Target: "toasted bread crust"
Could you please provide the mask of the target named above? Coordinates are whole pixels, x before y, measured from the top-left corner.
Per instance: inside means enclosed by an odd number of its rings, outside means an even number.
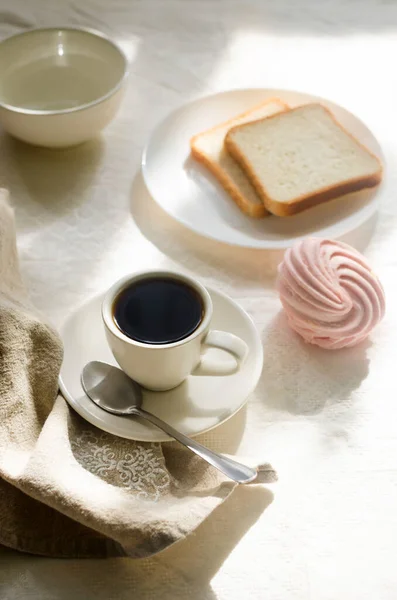
[[[250,163],[240,151],[238,146],[233,139],[233,132],[243,127],[248,124],[238,125],[230,129],[225,138],[225,147],[228,152],[239,164],[245,172],[262,200],[268,211],[277,216],[283,217],[293,215],[303,211],[311,207],[349,193],[378,185],[382,179],[383,167],[378,157],[367,148],[339,123],[331,111],[323,105],[320,106],[326,110],[338,127],[339,127],[362,148],[370,154],[378,163],[379,169],[376,173],[366,176],[348,180],[334,186],[329,186],[321,189],[313,194],[300,196],[287,203],[283,203],[271,198],[266,189],[256,175]],[[266,117],[270,120],[281,113],[279,113]],[[301,106],[289,110],[292,111],[301,108]],[[261,121],[264,119],[259,119],[256,121]]]
[[[223,169],[219,166],[217,162],[211,160],[206,154],[199,151],[192,147],[191,152],[195,159],[207,167],[209,171],[213,174],[225,190],[231,197],[240,209],[249,216],[255,218],[262,218],[270,215],[264,204],[253,204],[247,201],[244,196],[234,184],[232,180]]]
[[[274,97],[260,103],[241,113],[229,119],[206,130],[197,134],[191,138],[190,143],[191,148],[193,147],[197,139],[219,129],[224,127],[228,127],[231,123],[238,119],[244,118],[252,113],[257,110],[267,105],[272,103],[280,105],[280,111],[269,116],[263,118],[269,118],[278,114],[283,111],[290,110],[290,108],[287,103],[286,103],[279,98]],[[243,125],[237,125],[232,129],[234,129]]]
[[[213,174],[225,190],[231,197],[240,209],[249,216],[255,218],[262,218],[270,214],[263,204],[254,204],[248,201],[235,184],[232,179],[222,167],[210,157],[195,146],[198,139],[220,128],[227,126],[238,118],[242,118],[247,116],[254,111],[263,106],[272,103],[278,104],[281,112],[289,108],[287,104],[277,98],[273,98],[263,102],[247,111],[211,128],[193,137],[190,142],[191,152],[195,159],[207,167],[209,171]]]
[[[382,178],[375,175],[357,179],[352,179],[336,186],[325,188],[318,192],[309,196],[303,196],[297,199],[293,203],[287,204],[282,204],[269,199],[268,204],[270,212],[275,215],[283,217],[288,217],[308,209],[312,207],[350,193],[378,185]]]

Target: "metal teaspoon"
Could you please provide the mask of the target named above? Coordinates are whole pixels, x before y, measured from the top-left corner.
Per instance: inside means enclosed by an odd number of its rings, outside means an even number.
[[[138,416],[147,420],[181,443],[230,478],[239,483],[250,483],[257,477],[257,470],[244,465],[211,450],[192,439],[179,432],[156,416],[142,408],[142,390],[139,384],[132,380],[120,369],[99,361],[91,361],[83,368],[81,379],[84,390],[90,399],[102,409],[112,414],[120,416]]]

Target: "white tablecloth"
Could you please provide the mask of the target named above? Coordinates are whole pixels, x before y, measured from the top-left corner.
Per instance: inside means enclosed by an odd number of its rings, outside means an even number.
[[[16,209],[23,272],[37,306],[58,323],[84,299],[104,289],[119,276],[137,268],[168,266],[191,272],[235,297],[253,317],[263,339],[265,362],[260,384],[242,413],[202,439],[216,449],[270,460],[279,471],[280,481],[273,489],[241,488],[187,540],[151,560],[58,561],[0,551],[0,597],[5,600],[168,599],[227,600],[248,599],[297,600],[393,600],[397,597],[396,547],[397,531],[397,410],[395,398],[395,350],[397,339],[397,262],[395,163],[397,148],[397,93],[394,61],[397,54],[397,3],[371,0],[230,1],[191,0],[61,0],[0,0],[0,37],[25,27],[64,24],[91,26],[113,35],[132,60],[128,89],[121,112],[100,141],[63,153],[34,149],[0,136],[0,184],[10,188]],[[366,253],[387,288],[388,316],[366,345],[354,354],[320,353],[294,343],[278,319],[279,303],[273,288],[275,254],[228,248],[189,233],[161,211],[146,192],[137,171],[143,146],[154,125],[171,109],[198,96],[230,88],[254,86],[295,89],[324,96],[345,106],[364,120],[380,140],[389,165],[382,209],[371,240],[368,226],[349,238]]]

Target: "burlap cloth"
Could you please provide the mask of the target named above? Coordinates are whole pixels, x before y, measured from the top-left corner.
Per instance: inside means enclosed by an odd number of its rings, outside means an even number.
[[[0,544],[22,551],[56,557],[81,557],[127,555],[133,557],[145,557],[160,551],[188,535],[232,492],[236,485],[183,447],[169,444],[138,443],[113,436],[92,427],[71,410],[58,392],[58,375],[62,360],[62,344],[56,333],[31,306],[19,274],[13,213],[4,190],[0,190]],[[270,465],[262,465],[259,482],[273,481],[276,476]]]

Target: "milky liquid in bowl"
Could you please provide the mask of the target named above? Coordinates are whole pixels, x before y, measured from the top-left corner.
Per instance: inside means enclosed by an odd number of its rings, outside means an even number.
[[[56,63],[52,57],[45,57],[26,64],[19,65],[5,73],[0,84],[0,97],[2,102],[8,105],[25,109],[46,111],[61,110],[72,108],[89,103],[106,94],[108,90],[108,84],[106,79],[100,78],[103,71],[103,61],[95,57],[78,54],[69,54],[63,61],[61,55]]]

